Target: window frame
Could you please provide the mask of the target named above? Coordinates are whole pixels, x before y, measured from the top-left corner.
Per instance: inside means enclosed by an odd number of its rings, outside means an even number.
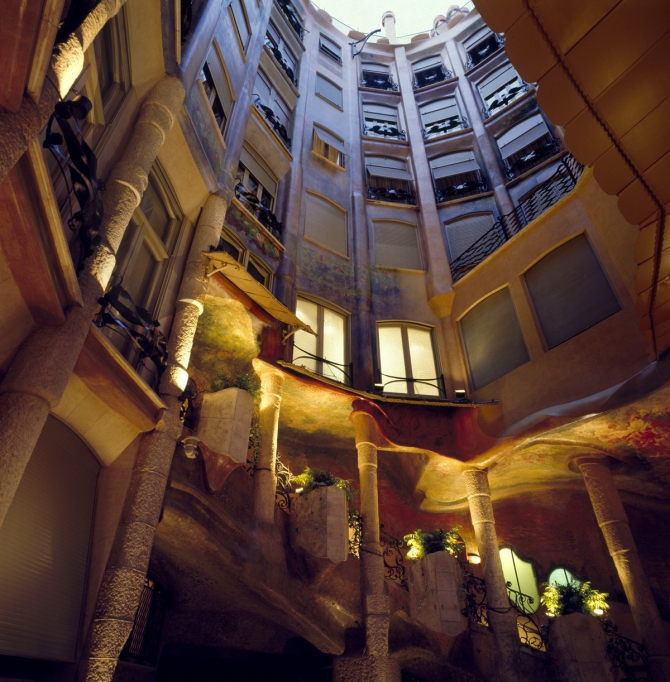
[[[401,396],[424,399],[445,399],[446,395],[442,366],[438,348],[435,327],[424,323],[404,320],[378,320],[376,324],[377,364],[377,374],[380,383],[375,384],[375,388],[384,395]],[[406,376],[402,378],[394,379],[392,383],[406,382],[408,389],[407,393],[388,390],[384,389],[383,379],[384,375],[381,364],[381,348],[379,330],[383,327],[400,327],[403,347],[403,357]],[[429,331],[430,335],[434,364],[436,372],[435,385],[429,383],[432,379],[415,380],[412,375],[411,361],[407,329],[414,328]],[[438,395],[423,395],[415,392],[414,385],[415,381],[436,387]]]
[[[342,47],[335,42],[332,38],[323,33],[319,33],[319,51],[321,52],[337,63],[342,65]],[[340,51],[337,54],[328,44],[329,43],[336,47]]]
[[[271,269],[260,257],[253,253],[233,231],[229,226],[224,224],[220,234],[220,239],[229,243],[240,252],[236,260],[248,272],[249,262],[266,277],[265,283],[260,283],[272,294],[272,287],[274,279],[274,275]],[[226,251],[230,256],[234,258],[234,256]]]
[[[228,7],[229,14],[232,24],[244,61],[246,61],[246,52],[253,33],[246,6],[245,0],[232,0]],[[239,3],[246,26],[248,34],[246,45],[242,39],[233,8],[233,3]]]
[[[312,152],[327,162],[337,167],[338,170],[345,170],[347,155],[345,151],[345,142],[341,137],[321,124],[314,122],[313,125],[312,148]],[[342,150],[338,149],[320,137],[318,131],[322,131],[325,135],[332,137],[341,144]],[[337,159],[334,160],[327,155],[330,149],[337,153]],[[323,152],[318,149],[323,144]]]
[[[316,361],[316,374],[328,380],[337,381],[331,377],[323,376],[323,364],[328,362],[323,356],[324,336],[323,332],[324,310],[327,309],[343,317],[344,321],[344,362],[341,370],[344,376],[344,380],[338,383],[349,386],[353,385],[351,353],[351,314],[347,311],[333,303],[324,299],[299,291],[296,296],[296,312],[299,299],[317,305],[317,322],[316,337],[317,345],[316,355],[313,356]],[[293,343],[291,359],[291,363],[295,364],[293,360],[296,347]],[[311,357],[309,352],[298,348],[299,351]],[[338,363],[334,363],[335,367],[339,367]]]
[[[273,44],[275,48],[282,56],[288,66],[293,72],[294,78],[292,81],[293,85],[298,86],[298,75],[299,59],[290,48],[286,39],[274,22],[270,20],[266,29],[265,44],[267,45],[268,40]],[[277,38],[275,38],[272,32],[276,34]]]
[[[316,73],[317,79],[316,77],[315,95],[320,98],[327,102],[341,111],[344,111],[344,91],[342,87],[329,78],[325,76],[322,73],[318,72]],[[318,89],[319,79],[320,78],[329,83],[339,91],[342,99],[342,105],[335,102],[330,99]]]

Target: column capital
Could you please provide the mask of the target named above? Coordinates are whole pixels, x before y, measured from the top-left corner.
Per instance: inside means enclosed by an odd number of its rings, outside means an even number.
[[[379,430],[375,420],[371,415],[366,412],[354,410],[350,415],[350,419],[354,426],[355,430],[355,437],[357,446],[364,443],[369,443],[377,447],[380,441]]]

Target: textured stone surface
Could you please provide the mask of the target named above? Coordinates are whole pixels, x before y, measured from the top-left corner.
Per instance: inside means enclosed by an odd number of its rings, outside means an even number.
[[[254,406],[254,400],[249,392],[238,388],[229,388],[220,391],[206,394],[203,398],[198,425],[197,436],[209,447],[219,453],[227,455],[236,462],[246,462],[248,445]]]
[[[367,656],[357,657],[350,657],[342,656],[334,659],[333,682],[400,682],[401,677],[399,667],[396,661],[388,657]]]
[[[410,597],[410,616],[418,620],[432,630],[455,636],[464,631],[467,626],[467,621],[462,613],[462,573],[457,561],[453,556],[446,552],[437,552],[428,555],[410,566],[408,573],[408,582]]]
[[[611,672],[611,665],[606,652],[606,636],[599,622],[595,617],[579,613],[574,613],[556,619],[550,629],[550,643],[552,654],[553,669],[560,682],[614,682],[615,679]]]
[[[92,628],[95,628],[95,621],[113,619],[134,619],[139,597],[146,577],[138,571],[117,567],[108,567],[104,575],[98,595]]]
[[[311,555],[320,558],[326,558],[335,563],[346,561],[348,554],[348,510],[345,490],[333,486],[315,489],[306,494],[293,498],[291,505],[291,544],[295,547],[301,547]]]

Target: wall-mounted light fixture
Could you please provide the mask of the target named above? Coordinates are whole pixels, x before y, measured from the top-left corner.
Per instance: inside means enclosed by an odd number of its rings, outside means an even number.
[[[181,441],[181,445],[182,445],[185,456],[190,459],[195,459],[197,455],[198,445],[201,440],[194,436],[188,436]]]
[[[468,553],[467,555],[467,559],[469,563],[474,564],[480,564],[481,562],[481,558],[479,554],[475,553]]]

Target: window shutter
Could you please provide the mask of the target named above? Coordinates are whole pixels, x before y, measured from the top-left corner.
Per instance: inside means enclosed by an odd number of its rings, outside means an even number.
[[[318,337],[303,330],[299,330],[294,334],[293,364],[305,367],[313,372],[317,372],[317,360],[309,355],[316,356]],[[301,321],[309,326],[318,333],[318,308],[317,304],[307,300],[298,297],[296,307],[296,315]]]
[[[433,380],[426,383],[413,383],[414,393],[418,395],[439,396],[439,387],[436,379],[437,372],[431,334],[430,330],[407,326],[407,330],[412,379]]]
[[[322,198],[307,192],[306,203],[305,236],[343,255],[347,255],[347,231],[346,212],[341,208]]]
[[[389,66],[375,63],[362,63],[362,70],[368,72],[385,74],[389,74],[390,70]]]
[[[485,99],[509,83],[519,78],[517,72],[511,64],[507,64],[495,71],[478,84],[481,95]]]
[[[280,36],[279,32],[272,22],[269,22],[267,29],[267,32],[277,46],[280,44]]]
[[[528,270],[525,280],[533,305],[549,349],[555,347],[619,311],[621,306],[586,236],[582,234],[555,249]]]
[[[233,98],[230,90],[228,78],[226,77],[224,68],[219,58],[216,49],[212,48],[209,52],[206,61],[216,88],[217,93],[227,116],[229,117],[233,102]]]
[[[259,69],[254,85],[253,94],[260,96],[261,103],[269,107],[271,103],[271,89],[269,83],[261,70]]]
[[[341,365],[345,365],[345,336],[346,320],[344,316],[334,311],[324,307],[323,310],[323,328],[321,331],[323,348],[322,355],[324,359]],[[324,377],[331,378],[337,381],[344,382],[347,378],[343,369],[323,362],[322,373]]]
[[[383,325],[378,328],[378,333],[380,360],[381,383],[386,385],[384,389],[387,392],[408,394],[408,386],[406,381],[397,381],[397,377],[406,378],[406,373],[402,335],[402,330],[400,326]]]
[[[507,158],[522,149],[536,140],[550,133],[549,129],[540,114],[536,114],[524,120],[500,136],[497,140],[503,158]]]
[[[323,45],[332,52],[341,58],[341,47],[331,39],[323,35],[320,35],[320,44]]]
[[[235,25],[242,44],[245,49],[247,47],[250,35],[250,31],[243,6],[244,0],[233,0],[230,6],[232,11]]]
[[[471,49],[478,43],[483,40],[487,37],[493,33],[488,27],[484,27],[476,32],[464,41],[463,45],[466,51]]]
[[[368,103],[363,103],[363,109],[365,118],[371,118],[375,120],[381,120],[397,125],[398,115],[396,108],[387,106]]]
[[[470,151],[465,151],[446,155],[430,161],[434,181],[445,177],[454,176],[463,173],[479,170],[479,167],[474,158],[474,153]]]
[[[276,196],[278,180],[267,166],[252,149],[244,146],[241,152],[240,160],[243,164],[256,178],[273,197]]]
[[[480,238],[494,226],[494,216],[490,213],[468,216],[446,224],[445,226],[450,256],[450,262],[453,262]]]
[[[436,55],[413,63],[412,67],[414,72],[415,73],[419,71],[437,66],[443,65],[442,58],[438,55]]]
[[[461,319],[461,326],[466,352],[474,389],[478,390],[512,371],[530,360],[529,356],[509,290],[505,288],[482,300]]]
[[[442,121],[452,117],[455,117],[460,115],[456,100],[453,96],[445,99],[429,103],[420,108],[420,112],[424,128],[439,121]]]
[[[333,83],[319,74],[317,73],[316,92],[334,104],[342,108],[343,106],[343,96],[342,89],[337,86]]]
[[[0,531],[0,654],[63,661],[74,661],[85,588],[99,463],[81,439],[64,424],[50,415],[45,424]]]
[[[407,170],[407,162],[397,159],[391,159],[383,157],[366,157],[366,169],[371,176],[398,179],[408,181],[412,181],[412,176]]]
[[[318,125],[315,125],[314,130],[317,137],[323,142],[343,154],[345,153],[343,140]]]
[[[388,221],[373,221],[374,233],[375,265],[394,268],[403,268],[417,270],[423,270],[419,249],[416,226]]]

